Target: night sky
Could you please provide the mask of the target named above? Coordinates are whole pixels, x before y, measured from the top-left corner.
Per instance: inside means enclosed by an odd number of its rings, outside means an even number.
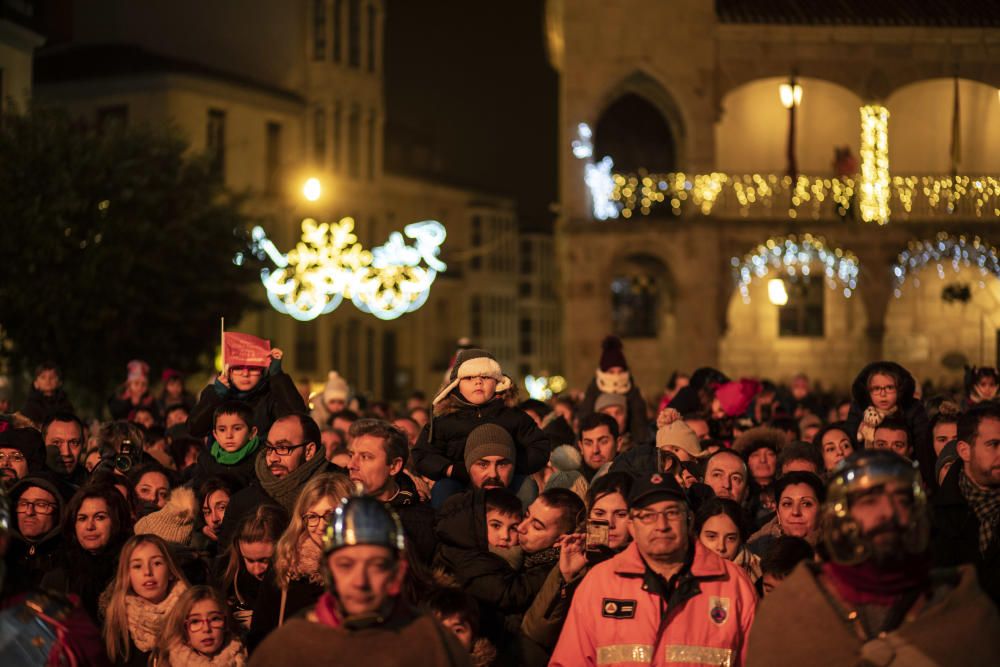
[[[388,0],[385,48],[385,80],[387,107],[386,144],[386,168],[393,172],[435,178],[444,182],[516,198],[521,229],[550,229],[553,216],[550,207],[557,198],[556,130],[557,126],[557,75],[546,60],[543,0],[506,0],[501,3],[470,2],[466,0]]]

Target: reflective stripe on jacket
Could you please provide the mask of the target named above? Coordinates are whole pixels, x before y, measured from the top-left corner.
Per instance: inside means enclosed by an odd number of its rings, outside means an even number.
[[[635,543],[611,559],[597,566],[586,576],[574,595],[569,614],[550,662],[550,667],[600,666],[604,667],[646,665],[681,667],[685,665],[739,667],[744,664],[748,634],[754,617],[756,595],[752,585],[740,567],[720,557],[696,542],[690,572],[697,586],[692,596],[668,608],[661,595],[649,591],[645,579],[647,569]]]

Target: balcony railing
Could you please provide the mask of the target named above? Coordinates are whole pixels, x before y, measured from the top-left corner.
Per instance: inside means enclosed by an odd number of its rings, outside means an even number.
[[[757,220],[809,220],[813,221],[860,220],[858,177],[830,177],[801,175],[796,178],[772,174],[737,174],[715,173],[692,175],[683,173],[653,174],[641,172],[627,174],[615,173],[607,175],[611,182],[603,190],[608,200],[604,217],[675,216],[679,217],[710,216],[718,218],[751,218]],[[965,219],[1000,220],[1000,176],[954,176],[926,175],[922,176],[894,176],[889,179],[888,207],[890,221]],[[591,188],[592,197],[603,189]]]

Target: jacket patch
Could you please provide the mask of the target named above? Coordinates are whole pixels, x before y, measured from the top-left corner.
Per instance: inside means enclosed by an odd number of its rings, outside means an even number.
[[[711,596],[709,599],[709,617],[715,624],[720,626],[725,624],[729,617],[730,601],[729,597],[721,597]]]
[[[607,618],[620,619],[631,619],[635,617],[637,600],[628,600],[605,598],[602,601],[602,616]]]

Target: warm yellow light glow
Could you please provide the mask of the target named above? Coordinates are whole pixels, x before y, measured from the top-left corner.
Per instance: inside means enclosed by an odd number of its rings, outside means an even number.
[[[775,278],[768,281],[768,298],[773,305],[780,306],[786,305],[788,301],[788,296],[784,281],[782,278]]]
[[[791,109],[793,105],[797,107],[800,105],[802,98],[802,87],[798,84],[793,85],[786,83],[779,85],[779,95],[782,105],[787,109]]]
[[[315,202],[319,199],[322,193],[322,187],[319,179],[314,177],[306,180],[303,186],[303,196],[309,201]]]
[[[879,105],[867,105],[860,108],[861,124],[861,142],[860,153],[861,159],[860,208],[863,221],[886,224],[889,220],[890,181],[888,151],[888,128],[889,112],[886,107]]]

